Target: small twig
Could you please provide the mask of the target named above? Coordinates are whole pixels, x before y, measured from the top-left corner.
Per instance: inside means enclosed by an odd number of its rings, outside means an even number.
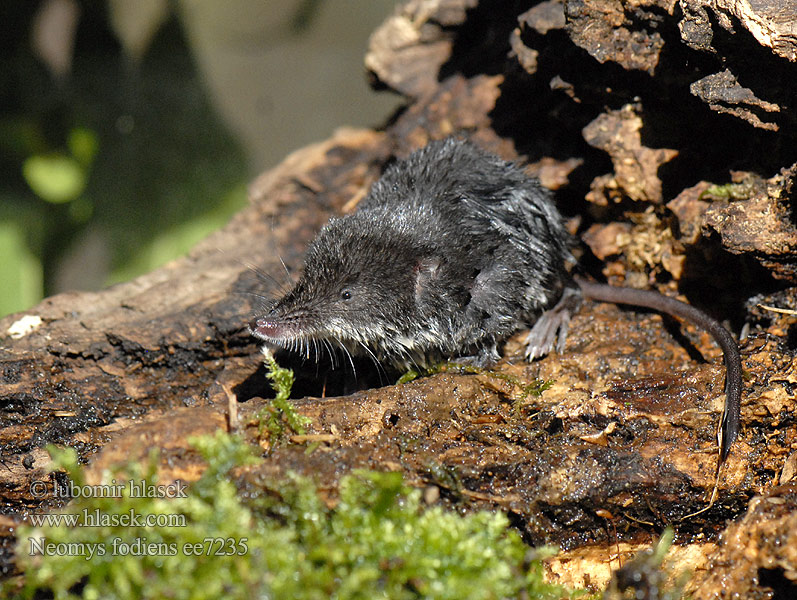
[[[298,434],[289,436],[290,441],[297,444],[307,442],[332,442],[338,440],[339,436],[332,434]]]
[[[777,313],[790,315],[797,316],[797,311],[790,309],[786,309],[765,305],[761,304],[757,304],[757,308],[758,307],[762,309]]]
[[[221,384],[221,386],[227,398],[227,404],[228,410],[227,414],[228,420],[228,431],[231,433],[236,433],[239,431],[240,425],[238,413],[238,403],[236,395],[231,392],[225,385]]]

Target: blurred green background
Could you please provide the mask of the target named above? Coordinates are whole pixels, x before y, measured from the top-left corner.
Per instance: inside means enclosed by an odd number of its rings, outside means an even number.
[[[181,254],[207,234],[220,227],[246,203],[246,186],[255,174],[274,165],[291,150],[326,137],[340,125],[379,126],[397,106],[397,97],[370,91],[362,64],[369,34],[393,10],[394,0],[305,0],[270,2],[259,0],[59,0],[21,1],[0,4],[0,279],[0,316],[28,308],[45,296],[68,290],[97,289],[148,271]]]

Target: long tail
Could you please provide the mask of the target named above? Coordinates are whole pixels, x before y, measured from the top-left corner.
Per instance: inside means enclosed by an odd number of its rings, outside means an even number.
[[[585,297],[599,301],[645,307],[684,319],[704,329],[711,334],[723,351],[726,370],[725,391],[726,398],[722,417],[718,431],[718,440],[720,447],[720,463],[724,462],[739,432],[742,385],[742,376],[741,357],[736,342],[728,331],[721,324],[693,306],[654,291],[642,290],[612,286],[588,281],[576,276],[575,280]]]

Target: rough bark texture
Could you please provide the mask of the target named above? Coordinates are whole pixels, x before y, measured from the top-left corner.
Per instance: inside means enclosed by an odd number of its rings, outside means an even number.
[[[263,475],[278,477],[288,469],[312,474],[333,491],[338,478],[355,467],[402,470],[411,483],[440,491],[440,502],[472,508],[498,507],[510,512],[530,543],[557,543],[565,551],[549,563],[551,577],[572,585],[601,588],[615,569],[668,525],[677,529],[674,563],[695,570],[688,589],[697,597],[789,597],[797,592],[794,531],[797,436],[795,338],[797,232],[793,210],[797,164],[795,13],[782,2],[580,0],[496,4],[469,0],[410,0],[374,34],[366,62],[376,81],[407,96],[407,107],[380,132],[342,130],[326,142],[299,151],[252,183],[250,206],[186,257],[140,278],[102,292],[61,295],[0,322],[0,444],[1,556],[8,563],[14,522],[55,502],[30,495],[30,482],[46,479],[46,443],[76,446],[95,468],[161,446],[164,478],[193,479],[202,466],[187,448],[187,435],[226,427],[227,389],[237,394],[244,424],[269,395],[256,347],[244,328],[259,303],[254,294],[274,295],[285,276],[279,255],[291,270],[299,265],[304,246],[330,214],[352,210],[389,159],[456,132],[508,158],[522,157],[544,184],[557,191],[558,204],[584,242],[582,265],[613,282],[679,293],[738,330],[745,321],[753,326],[740,344],[746,377],[742,411],[743,432],[720,476],[718,501],[704,512],[714,481],[723,374],[719,352],[705,333],[651,314],[587,304],[575,319],[565,351],[529,365],[521,361],[515,340],[508,343],[500,375],[443,373],[407,384],[318,399],[348,386],[352,376],[344,371],[334,383],[314,380],[315,369],[295,363],[302,378],[295,388],[298,410],[314,419],[307,436],[270,448],[263,463],[241,475],[241,485],[255,491]],[[525,396],[520,385],[538,376],[554,383],[542,396]],[[23,315],[41,319],[25,331]],[[261,277],[244,265],[254,265],[275,279]],[[306,454],[307,440],[322,444]]]

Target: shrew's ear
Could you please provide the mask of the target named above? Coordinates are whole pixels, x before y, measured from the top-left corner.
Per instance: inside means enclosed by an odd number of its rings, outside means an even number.
[[[429,283],[437,278],[440,274],[441,260],[437,257],[424,257],[417,262],[414,268],[415,280],[415,293],[416,299],[423,295],[427,288]]]

